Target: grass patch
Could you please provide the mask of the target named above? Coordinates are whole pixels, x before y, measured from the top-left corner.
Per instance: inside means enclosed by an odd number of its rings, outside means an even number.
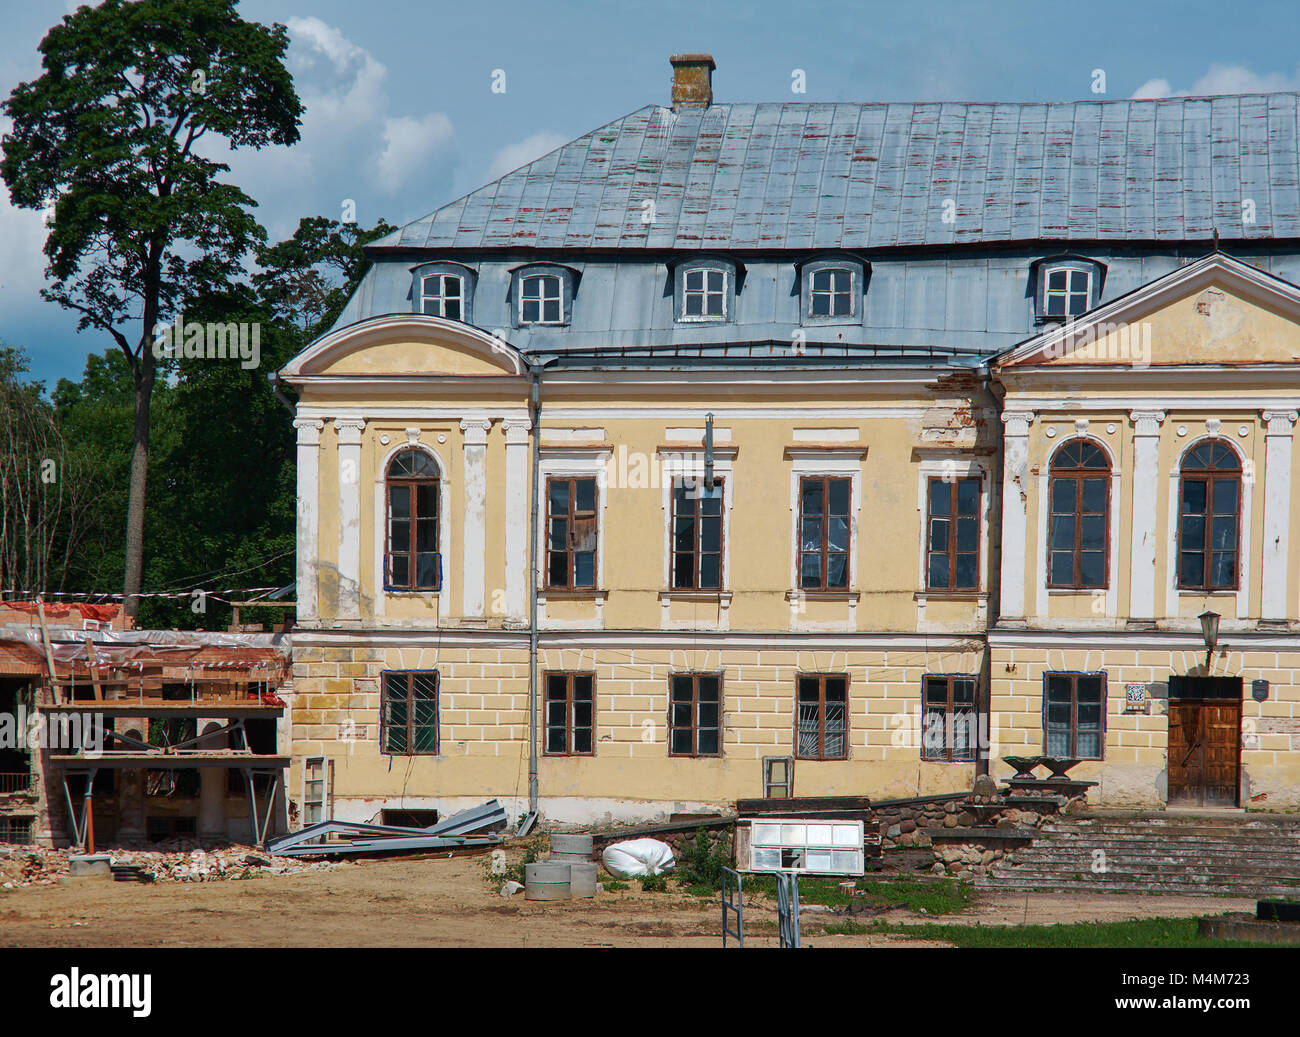
[[[621,892],[629,890],[630,888],[629,883],[614,879],[609,879],[602,883],[604,891],[609,892]]]
[[[1262,943],[1217,940],[1199,936],[1196,918],[1160,918],[1113,922],[1018,926],[939,925],[935,924],[862,924],[851,920],[826,926],[824,932],[828,934],[885,934],[902,935],[917,939],[942,941],[964,948],[1241,948],[1270,946]]]
[[[934,915],[948,915],[963,912],[974,900],[974,893],[969,884],[953,879],[930,881],[906,880],[856,880],[857,889],[866,897],[852,897],[838,888],[842,880],[801,876],[799,880],[799,897],[801,905],[817,904],[832,907],[843,907],[854,901],[888,906],[906,904],[910,909]],[[744,887],[746,892],[758,891],[772,899],[776,898],[776,877],[771,875],[751,876],[746,875]]]

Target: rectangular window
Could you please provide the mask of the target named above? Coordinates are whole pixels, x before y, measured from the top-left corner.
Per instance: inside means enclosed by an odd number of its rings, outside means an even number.
[[[414,755],[437,754],[439,750],[438,690],[439,678],[437,671],[387,671],[382,674],[381,752],[393,755]]]
[[[423,305],[423,313],[455,320],[462,320],[463,308],[463,281],[460,276],[441,274],[424,277],[422,281]]]
[[[672,586],[676,589],[721,589],[723,550],[723,480],[717,479],[712,489],[707,489],[702,477],[674,480],[672,503]]]
[[[438,548],[438,507],[439,485],[436,479],[416,479],[404,480],[390,477],[387,484],[388,498],[388,521],[387,588],[402,590],[437,590],[440,586],[440,570]]]
[[[559,324],[563,323],[562,288],[561,278],[557,275],[537,275],[522,278],[520,306],[520,324]]]
[[[1047,270],[1047,281],[1044,293],[1044,312],[1047,317],[1071,317],[1081,315],[1087,311],[1090,298],[1090,285],[1091,275],[1088,271],[1066,268],[1057,268]]]
[[[725,317],[726,275],[724,271],[713,269],[698,269],[685,271],[683,281],[683,317],[701,319]]]
[[[847,588],[849,567],[851,479],[846,478],[803,477],[800,482],[800,587],[804,589],[826,589]]]
[[[722,756],[721,739],[721,687],[722,679],[720,674],[680,674],[670,677],[669,754],[673,756]]]
[[[815,317],[852,316],[852,273],[848,270],[842,269],[816,270],[811,274],[810,295],[810,315]]]
[[[1179,543],[1179,587],[1184,589],[1229,590],[1238,588],[1237,560],[1240,501],[1240,484],[1237,472],[1218,475],[1184,475],[1181,481]]]
[[[550,755],[594,755],[594,673],[560,673],[552,672],[545,675],[545,754]]]
[[[303,826],[315,824],[325,819],[326,795],[327,761],[325,757],[309,757],[304,759],[303,768]]]
[[[846,675],[800,675],[797,679],[797,755],[798,759],[819,760],[847,759],[847,697],[848,679]]]
[[[922,741],[922,759],[956,762],[974,761],[977,730],[976,697],[977,677],[965,675],[924,675],[923,680],[923,695],[924,711]]]
[[[551,588],[596,588],[597,508],[597,479],[593,478],[552,478],[547,480],[547,586]]]
[[[979,541],[980,478],[976,477],[950,478],[933,476],[928,483],[928,497],[927,588],[934,590],[974,590],[979,586]]]
[[[1105,699],[1105,673],[1066,673],[1050,672],[1044,675],[1044,734],[1045,754],[1051,756],[1101,760],[1103,747],[1103,722]]]

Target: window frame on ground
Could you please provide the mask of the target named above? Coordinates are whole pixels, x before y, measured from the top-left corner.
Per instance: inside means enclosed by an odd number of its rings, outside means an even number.
[[[1184,453],[1179,471],[1177,507],[1177,585],[1180,590],[1217,591],[1238,591],[1241,585],[1243,491],[1245,487],[1243,462],[1237,452],[1223,437],[1212,437],[1194,444]],[[1218,512],[1219,485],[1233,485],[1234,506],[1231,515]],[[1204,501],[1199,511],[1187,511],[1189,489],[1196,483],[1204,483]],[[1231,550],[1216,549],[1213,544],[1215,528],[1232,530]],[[1221,580],[1215,570],[1216,556],[1227,555],[1231,560],[1232,580]],[[1200,546],[1188,549],[1187,544],[1189,528],[1198,518],[1201,526]],[[1200,575],[1198,580],[1188,580],[1187,562],[1198,555],[1200,559]],[[1217,464],[1220,459],[1227,459],[1231,466]],[[1218,519],[1231,520],[1219,524]]]
[[[389,461],[384,476],[385,509],[384,546],[384,589],[389,592],[435,592],[441,589],[442,582],[440,469],[437,460],[428,452],[412,446],[397,451]],[[431,523],[433,550],[419,548],[421,523]],[[420,467],[408,473],[393,473],[406,458],[415,458]],[[406,524],[405,550],[395,550],[397,525]],[[395,501],[405,497],[406,516],[395,515]],[[406,569],[403,582],[398,582],[397,565],[399,556]],[[433,513],[431,517],[422,514],[421,509],[431,503]]]
[[[970,763],[975,761],[977,752],[979,679],[977,675],[952,673],[922,675],[922,706],[921,759],[928,762]],[[966,755],[958,755],[956,733],[960,723],[967,724]],[[933,714],[941,717],[941,745],[935,746],[930,718]],[[941,688],[942,700],[931,693]],[[958,693],[959,685],[963,694],[959,702]],[[943,709],[936,708],[941,700]],[[968,716],[969,720],[962,721],[962,716]]]
[[[1048,671],[1043,674],[1042,722],[1044,755],[1089,760],[1104,760],[1105,746],[1107,691],[1107,675],[1105,671]],[[1097,720],[1095,725],[1081,726],[1079,719],[1079,683],[1085,680],[1097,687]],[[1054,727],[1059,734],[1063,721],[1053,719],[1053,705],[1065,705],[1068,711],[1065,734],[1066,742],[1063,748],[1053,741]],[[1096,739],[1096,755],[1080,751],[1081,733]],[[1059,694],[1053,704],[1053,683],[1058,690],[1068,681],[1069,701],[1062,704]]]
[[[543,721],[543,754],[547,756],[594,756],[596,739],[596,675],[590,671],[545,671],[543,681],[544,710]],[[554,719],[554,706],[561,706],[563,719],[558,722]],[[579,714],[579,707],[585,704],[587,708],[585,724]],[[561,736],[562,747],[556,748],[552,736],[557,733]],[[558,689],[562,695],[553,694]]]
[[[668,756],[684,758],[716,758],[723,756],[723,674],[719,672],[693,672],[670,674],[668,702]],[[711,731],[715,748],[711,751],[700,746],[709,744],[703,736]],[[687,749],[681,749],[679,735],[684,735]],[[711,699],[706,697],[706,686],[711,686]],[[687,693],[684,697],[679,694],[684,689]]]
[[[978,591],[981,585],[981,555],[982,478],[977,474],[928,476],[926,486],[925,570],[927,591]],[[969,582],[958,582],[959,557],[970,557],[974,564],[973,575]],[[962,485],[974,485],[974,506],[969,513],[963,511]],[[935,582],[936,562],[939,557],[947,559],[945,582]],[[961,550],[962,527],[968,529],[973,537],[973,545]],[[937,523],[946,523],[942,548],[936,549]],[[936,514],[935,506],[946,495],[948,512]]]
[[[1110,525],[1112,468],[1109,455],[1098,443],[1085,437],[1074,437],[1061,444],[1053,454],[1049,463],[1048,494],[1048,587],[1053,589],[1084,590],[1108,589],[1110,573]],[[1101,524],[1101,547],[1085,547],[1085,528],[1090,522]],[[1094,580],[1085,573],[1085,556],[1100,556],[1100,572]],[[1064,580],[1057,566],[1069,557],[1070,577]],[[1086,498],[1097,492],[1095,484],[1101,484],[1101,501]],[[1068,522],[1069,536],[1064,535]]]
[[[669,586],[672,591],[722,592],[725,588],[726,514],[727,503],[724,477],[715,475],[713,488],[707,490],[702,476],[679,475],[673,477],[669,490]],[[705,550],[705,519],[717,524],[717,547]],[[716,556],[716,584],[705,585],[706,557]],[[680,549],[683,521],[690,522],[691,544],[689,551]],[[691,583],[679,583],[682,559],[689,559]],[[716,502],[717,512],[706,514],[704,505]],[[691,505],[689,514],[680,513],[687,503]]]
[[[801,474],[799,478],[799,500],[797,566],[798,586],[800,590],[848,590],[850,586],[852,553],[853,483],[851,476],[817,475]],[[843,548],[832,550],[832,523],[838,519],[843,519]],[[815,486],[820,488],[818,499],[819,513],[811,514],[807,511],[808,494]],[[810,583],[807,562],[814,558],[819,565],[815,581]],[[834,510],[834,498],[839,490],[843,493],[842,514]],[[837,583],[831,580],[833,558],[839,563],[840,578]],[[818,520],[814,543],[808,536],[813,520]]]
[[[380,689],[381,695],[380,750],[382,754],[393,756],[421,756],[438,755],[440,750],[440,674],[436,669],[382,670]],[[427,708],[421,713],[416,707],[416,702],[427,703],[432,701],[431,715]],[[402,705],[400,722],[394,722],[394,714],[399,701]],[[396,698],[399,679],[404,685],[404,697]],[[397,731],[405,732],[401,739],[394,739]]]
[[[599,572],[599,539],[600,494],[599,479],[594,475],[555,474],[546,476],[546,563],[544,573],[544,588],[555,590],[584,590],[597,588]],[[578,483],[590,484],[591,508],[579,508]],[[554,492],[561,484],[566,485],[564,515],[556,514]],[[580,557],[590,555],[590,582],[579,582]],[[582,522],[587,524],[590,547],[579,550],[576,545]],[[563,522],[563,547],[558,550],[555,545],[557,524]],[[555,566],[558,559],[564,567],[564,582],[557,581]]]
[[[795,701],[795,757],[800,760],[815,761],[843,761],[849,758],[850,725],[849,720],[849,676],[845,673],[801,673],[796,676]],[[839,740],[839,752],[831,752],[828,747],[829,713],[827,706],[830,681],[840,684],[839,693],[842,697],[842,721],[837,731],[833,732]],[[803,693],[810,682],[816,689],[816,752],[806,751],[806,738],[808,731],[803,707],[808,700]]]
[[[326,756],[309,756],[303,758],[302,769],[302,822],[304,827],[326,820],[326,810],[328,799],[328,780],[329,762]],[[319,766],[319,777],[314,776],[316,766]],[[316,817],[311,813],[316,810]],[[318,791],[319,795],[313,795]]]

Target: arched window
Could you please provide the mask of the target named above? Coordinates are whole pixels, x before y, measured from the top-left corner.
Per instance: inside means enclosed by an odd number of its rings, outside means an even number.
[[[396,455],[389,464],[386,480],[387,494],[387,516],[386,588],[396,590],[438,590],[441,582],[441,560],[438,553],[439,533],[439,488],[437,468],[432,458],[421,450],[407,449]]]
[[[1110,465],[1104,450],[1088,440],[1076,439],[1063,444],[1052,457],[1049,485],[1050,513],[1049,548],[1049,587],[1073,589],[1103,588],[1108,585],[1108,574]]]
[[[1185,589],[1214,590],[1237,589],[1241,475],[1241,463],[1235,451],[1221,440],[1209,440],[1193,447],[1184,457],[1181,472],[1179,501],[1179,587]]]

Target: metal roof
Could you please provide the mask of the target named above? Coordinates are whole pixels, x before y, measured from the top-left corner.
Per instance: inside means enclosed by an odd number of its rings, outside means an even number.
[[[730,104],[676,111],[653,104],[632,112],[403,227],[375,245],[416,250],[468,248],[729,250],[875,248],[1028,241],[1165,241],[1227,239],[1300,238],[1300,154],[1296,93],[1056,103],[788,103]],[[1252,202],[1254,223],[1242,221]]]

